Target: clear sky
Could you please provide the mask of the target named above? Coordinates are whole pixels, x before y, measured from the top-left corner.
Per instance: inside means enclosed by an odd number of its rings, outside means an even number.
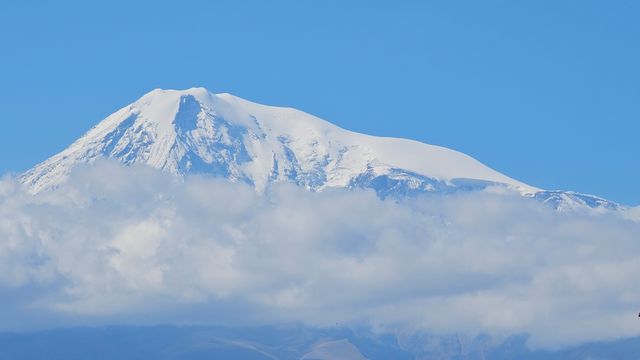
[[[459,150],[508,175],[541,188],[575,190],[599,195],[628,204],[640,204],[640,123],[640,2],[631,0],[475,1],[155,1],[104,1],[98,5],[85,1],[2,1],[0,5],[0,173],[22,171],[60,151],[104,117],[153,89],[204,86],[215,92],[229,92],[256,102],[296,107],[354,131],[378,135],[410,138]]]

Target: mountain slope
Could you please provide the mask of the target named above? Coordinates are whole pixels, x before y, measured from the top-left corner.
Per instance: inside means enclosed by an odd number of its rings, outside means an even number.
[[[508,177],[457,151],[405,139],[374,137],[345,130],[309,114],[290,108],[275,107],[256,104],[228,94],[214,94],[201,87],[181,91],[156,89],[106,118],[68,148],[25,173],[20,180],[34,192],[54,188],[65,181],[73,167],[82,163],[90,163],[101,157],[113,158],[124,164],[144,164],[181,176],[192,173],[204,173],[250,184],[261,192],[272,183],[284,181],[291,182],[315,191],[333,187],[342,188],[374,188],[381,196],[404,195],[428,191],[435,192],[449,192],[498,185],[510,188],[524,195],[546,199],[553,195]]]
[[[360,330],[356,332],[346,329],[323,329],[287,326],[254,328],[167,326],[133,327],[120,326],[93,328],[70,328],[38,332],[0,333],[0,360],[35,359],[117,359],[121,360],[128,359],[254,359],[258,360],[289,359],[402,359],[474,360],[480,359],[521,360],[545,359],[562,360],[607,359],[613,360],[638,359],[640,355],[640,338],[631,338],[614,341],[593,343],[551,351],[528,349],[525,336],[510,337],[501,342],[494,341],[489,337],[481,335],[467,339],[456,336],[425,337],[417,335],[407,340],[402,335],[376,334]]]

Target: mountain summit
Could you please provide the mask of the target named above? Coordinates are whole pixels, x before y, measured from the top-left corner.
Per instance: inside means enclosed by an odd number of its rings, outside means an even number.
[[[508,177],[457,151],[406,139],[375,137],[348,131],[307,113],[295,109],[260,105],[226,93],[214,94],[203,88],[193,88],[185,90],[154,90],[109,116],[66,149],[23,174],[20,180],[34,192],[55,188],[64,182],[75,165],[92,162],[99,157],[112,158],[126,165],[143,164],[181,176],[194,173],[202,173],[250,184],[260,192],[275,182],[291,182],[315,191],[330,188],[373,188],[380,196],[403,195],[424,192],[448,192],[497,186],[503,186],[540,200],[564,203],[567,198],[593,207],[609,204],[606,200],[575,193],[546,192]]]

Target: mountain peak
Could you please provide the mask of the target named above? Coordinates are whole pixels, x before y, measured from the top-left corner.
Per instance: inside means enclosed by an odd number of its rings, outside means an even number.
[[[168,94],[180,96],[183,95],[195,95],[193,96],[201,95],[205,95],[211,93],[204,87],[193,87],[181,90],[177,89],[170,89],[156,88],[143,95],[142,98],[153,96],[160,94]]]

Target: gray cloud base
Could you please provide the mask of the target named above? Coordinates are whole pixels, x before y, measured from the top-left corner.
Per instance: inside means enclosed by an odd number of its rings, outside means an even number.
[[[636,277],[640,272],[640,211],[560,213],[534,201],[496,189],[443,196],[424,196],[399,202],[378,199],[372,191],[330,191],[314,193],[286,184],[276,186],[260,197],[249,186],[196,176],[181,180],[145,167],[124,167],[106,160],[76,170],[68,183],[57,190],[29,196],[11,177],[0,180],[0,291],[5,330],[55,323],[59,325],[88,322],[262,323],[298,321],[320,326],[355,323],[368,324],[381,331],[422,331],[434,333],[487,333],[497,337],[530,333],[530,346],[547,348],[640,335],[637,317],[640,295]]]

